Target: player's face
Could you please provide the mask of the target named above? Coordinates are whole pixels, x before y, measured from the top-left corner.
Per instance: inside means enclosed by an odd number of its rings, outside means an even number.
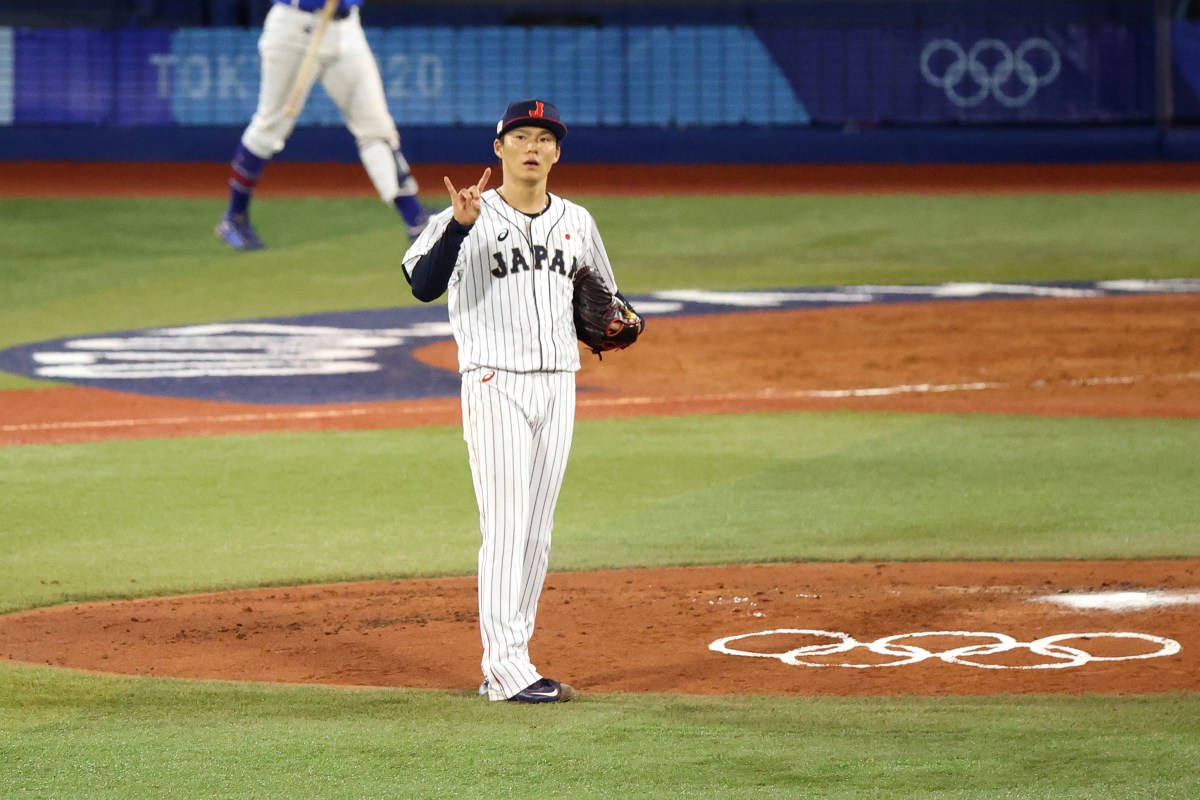
[[[554,134],[544,128],[528,126],[516,128],[506,133],[503,138],[494,143],[495,154],[501,159],[506,176],[537,182],[545,179],[553,165],[558,161],[561,153],[558,141]]]

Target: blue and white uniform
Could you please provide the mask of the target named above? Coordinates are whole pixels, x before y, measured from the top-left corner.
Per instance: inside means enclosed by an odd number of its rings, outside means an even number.
[[[418,200],[419,187],[400,148],[400,135],[389,111],[381,72],[367,41],[360,19],[361,0],[342,0],[320,39],[316,52],[315,77],[338,108],[349,131],[353,134],[362,164],[381,199],[401,213],[411,238],[417,237],[429,216]],[[255,113],[243,133],[230,167],[230,205],[216,235],[237,249],[257,249],[263,246],[249,221],[248,206],[268,161],[283,149],[297,122],[285,109],[310,43],[318,32],[323,0],[275,0],[266,17],[258,43],[261,65],[259,95]]]
[[[340,0],[338,10],[323,36],[317,51],[317,76],[323,88],[337,106],[358,147],[360,158],[381,198],[390,204],[399,193],[416,194],[417,185],[400,150],[400,135],[388,109],[381,73],[361,25],[359,9],[363,0]],[[258,45],[263,67],[257,109],[241,140],[249,151],[262,158],[269,158],[282,150],[296,122],[284,113],[284,106],[296,78],[303,56],[315,29],[315,16],[324,4],[321,0],[277,0],[268,13]]]

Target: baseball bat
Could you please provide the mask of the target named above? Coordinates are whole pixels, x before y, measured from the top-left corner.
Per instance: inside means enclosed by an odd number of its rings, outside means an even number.
[[[314,67],[317,53],[326,30],[337,8],[339,0],[325,0],[318,23],[306,50],[294,82],[284,107],[284,113],[291,119],[297,118],[303,107],[312,86]]]

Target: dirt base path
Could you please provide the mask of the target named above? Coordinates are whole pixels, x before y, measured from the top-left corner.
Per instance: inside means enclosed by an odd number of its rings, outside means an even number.
[[[571,682],[584,692],[660,692],[699,694],[849,695],[1039,693],[1145,693],[1200,689],[1200,616],[1193,602],[1200,602],[1200,560],[1142,562],[798,564],[551,574],[543,595],[532,652],[544,672]],[[479,645],[474,578],[297,587],[67,606],[0,617],[0,657],[18,661],[133,675],[473,691],[478,682]],[[1170,590],[1180,604],[1133,611],[1077,610],[1034,597],[1080,597],[1096,591],[1131,592],[1148,588]],[[823,633],[778,633],[728,641],[726,649],[775,654],[808,647],[804,665],[769,657],[726,654],[709,648],[718,639],[783,629],[812,629]],[[948,662],[943,654],[970,645],[984,646]],[[1041,638],[1069,634],[1093,634],[1048,641],[1029,647]],[[910,633],[888,645],[879,639]]]

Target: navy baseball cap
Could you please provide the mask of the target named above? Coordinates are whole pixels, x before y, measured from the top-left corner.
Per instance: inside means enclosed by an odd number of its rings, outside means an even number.
[[[552,132],[560,140],[567,134],[567,128],[561,121],[558,109],[552,103],[536,99],[514,101],[509,105],[502,119],[497,123],[496,138],[502,138],[505,133],[515,128],[525,126],[542,127]]]

